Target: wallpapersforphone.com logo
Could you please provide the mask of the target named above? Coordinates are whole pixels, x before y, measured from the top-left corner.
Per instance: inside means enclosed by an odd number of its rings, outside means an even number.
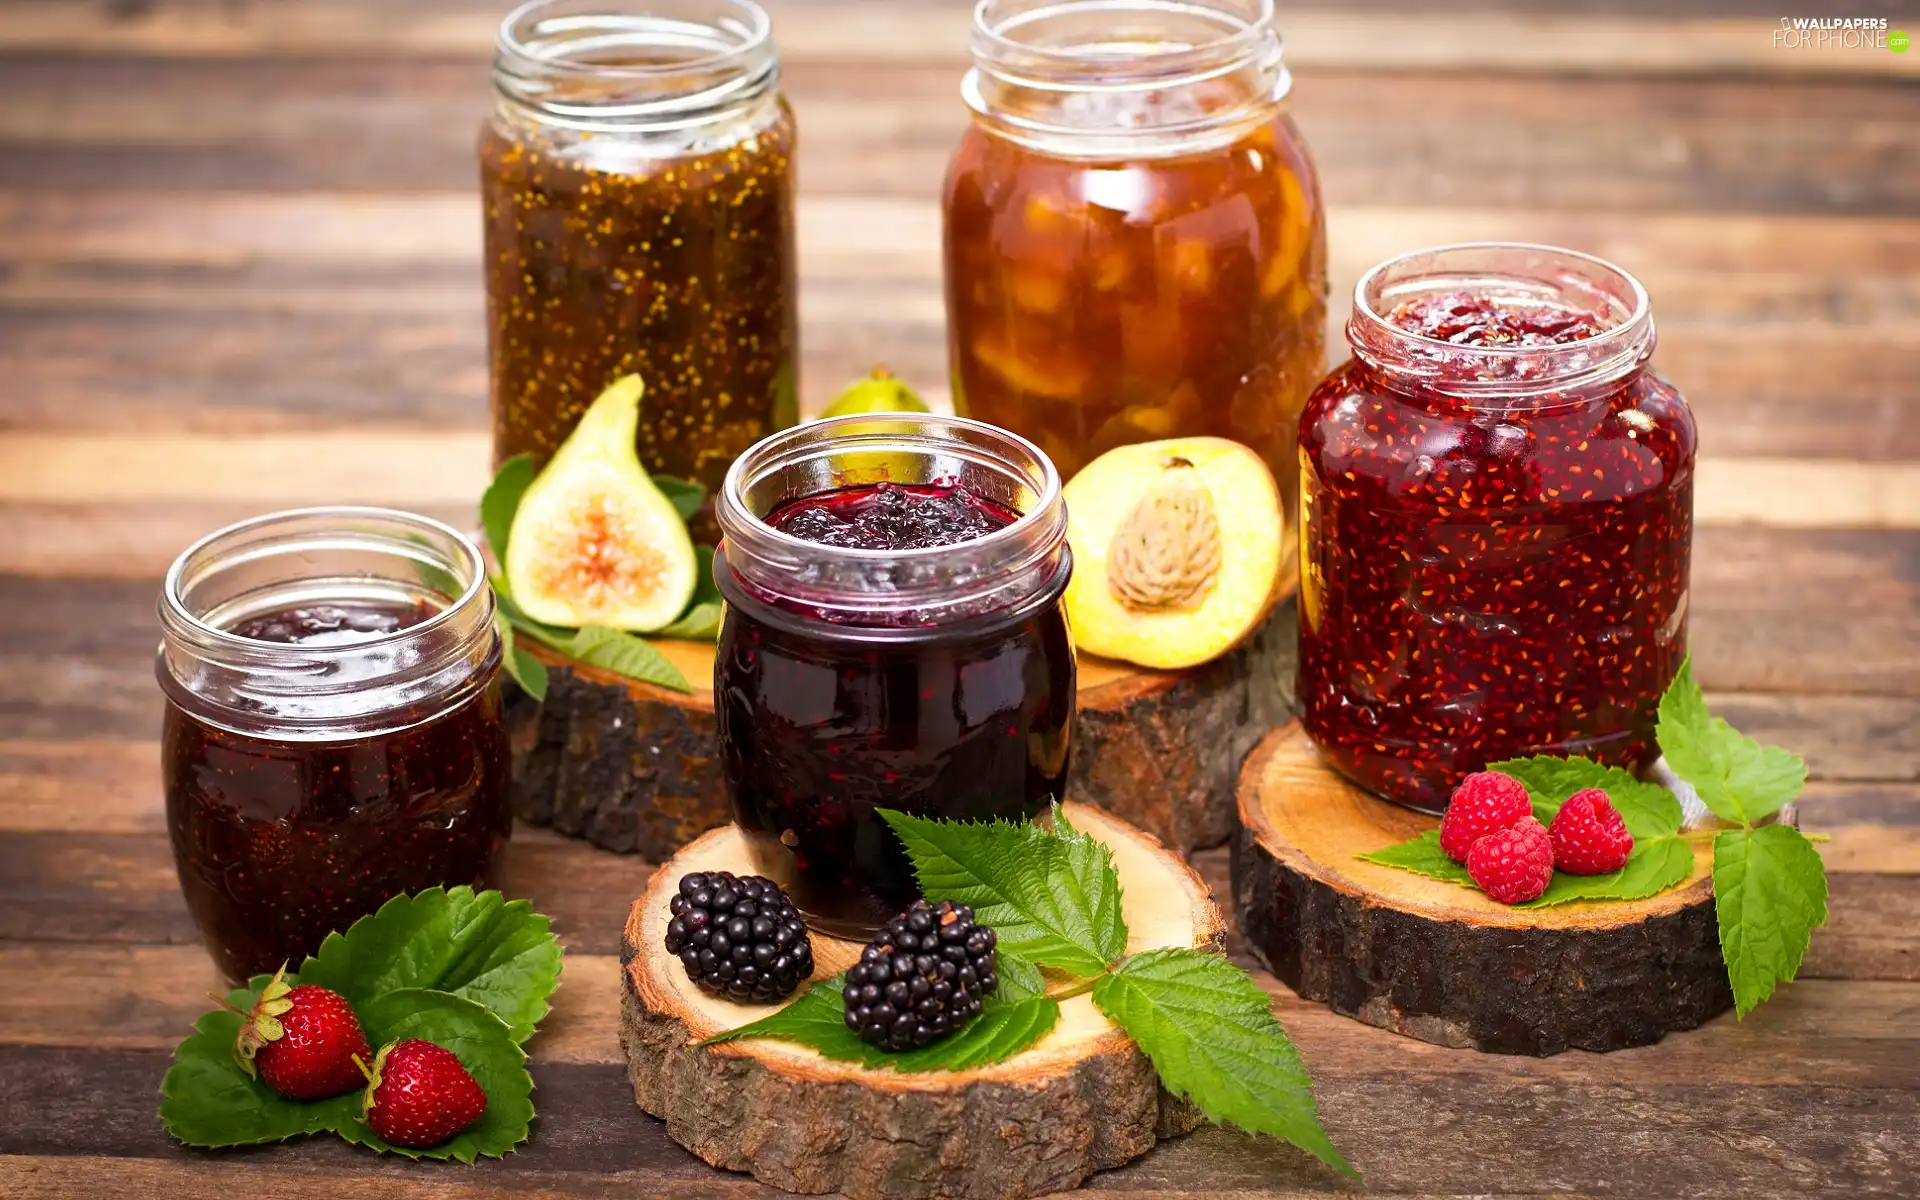
[[[1904,31],[1891,29],[1889,18],[1856,17],[1850,18],[1782,17],[1772,32],[1772,43],[1777,48],[1808,50],[1829,49],[1874,49],[1905,53],[1911,46],[1910,35]]]

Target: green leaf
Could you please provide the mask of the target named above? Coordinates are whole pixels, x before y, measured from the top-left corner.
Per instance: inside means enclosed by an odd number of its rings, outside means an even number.
[[[1620,870],[1605,875],[1583,876],[1556,871],[1547,889],[1540,897],[1517,906],[1525,908],[1545,907],[1578,900],[1630,900],[1650,897],[1686,881],[1692,875],[1694,855],[1690,844],[1681,838],[1668,836],[1637,841],[1628,861]]]
[[[1273,1017],[1267,996],[1245,973],[1217,954],[1191,949],[1163,949],[1136,954],[1095,984],[1092,995],[1097,1007],[1125,1030],[1154,1064],[1163,1086],[1192,1100],[1210,1120],[1286,1139],[1344,1173],[1358,1177],[1320,1127],[1309,1076],[1279,1022]]]
[[[574,658],[624,676],[680,692],[691,692],[691,688],[681,672],[653,646],[641,637],[612,629],[592,626],[580,629],[564,646],[555,647]]]
[[[548,998],[558,982],[562,954],[547,917],[535,913],[527,900],[507,902],[498,891],[476,892],[465,886],[394,897],[373,914],[357,920],[346,933],[333,932],[299,969],[300,982],[323,985],[341,993],[356,1009],[385,993],[400,989],[434,989],[481,1003],[501,1017],[517,1040],[524,1040],[549,1010]]]
[[[1053,805],[1054,837],[1066,848],[1067,882],[1074,894],[1073,901],[1087,912],[1094,939],[1093,951],[1109,963],[1123,955],[1127,947],[1128,932],[1122,909],[1122,892],[1109,848],[1071,825],[1062,808],[1056,800]]]
[[[1524,784],[1533,802],[1534,814],[1542,824],[1549,824],[1565,800],[1578,791],[1590,788],[1603,788],[1636,841],[1670,836],[1678,832],[1683,818],[1678,799],[1663,786],[1638,780],[1630,772],[1580,757],[1535,756],[1490,764],[1487,769],[1509,775]]]
[[[1040,995],[1011,1000],[999,993],[986,999],[981,1015],[960,1031],[926,1047],[894,1054],[864,1041],[846,1027],[844,1017],[844,973],[815,983],[808,991],[772,1015],[706,1039],[706,1045],[754,1037],[776,1038],[811,1046],[827,1058],[902,1071],[960,1070],[1001,1061],[1038,1042],[1058,1022],[1058,1002]]]
[[[531,454],[520,454],[510,458],[502,464],[480,501],[480,514],[488,545],[496,564],[504,564],[511,525],[524,494],[539,473]]]
[[[723,599],[714,580],[713,569],[714,547],[698,544],[695,548],[697,560],[697,586],[685,612],[673,623],[657,631],[657,636],[692,639],[712,639],[717,636],[723,611]]]
[[[1101,974],[1116,955],[1106,952],[1112,941],[1109,929],[1095,927],[1103,884],[1097,871],[1091,879],[1081,873],[1086,857],[1070,858],[1070,840],[1052,835],[1031,824],[953,822],[930,820],[888,809],[876,809],[903,842],[925,896],[972,905],[978,921],[995,929],[1001,944],[1026,959],[1084,976]]]
[[[1674,773],[1693,787],[1704,805],[1724,821],[1755,826],[1796,797],[1805,784],[1806,768],[1802,758],[1778,747],[1766,747],[1734,730],[1725,720],[1709,716],[1700,688],[1693,682],[1689,661],[1684,663],[1660,703],[1657,737],[1661,749]]]
[[[997,994],[1003,1001],[1015,1002],[1046,993],[1046,981],[1037,966],[1027,959],[1001,945],[996,950],[996,972],[999,983]]]
[[[502,644],[502,665],[511,679],[536,702],[544,702],[548,685],[548,677],[545,665],[515,644],[513,627],[503,613],[496,612],[496,625]]]
[[[1735,998],[1737,1015],[1742,1018],[1771,995],[1778,983],[1794,979],[1809,942],[1812,929],[1826,922],[1827,886],[1822,860],[1813,845],[1796,828],[1774,823],[1756,828],[1725,831],[1715,837],[1713,878],[1721,946]]]
[[[706,493],[705,487],[698,483],[666,475],[652,475],[652,482],[663,493],[679,514],[683,521],[690,521],[704,500]]]
[[[373,1049],[406,1038],[422,1038],[452,1051],[486,1094],[486,1109],[474,1123],[447,1142],[427,1149],[402,1148],[386,1143],[375,1134],[361,1114],[360,1094],[350,1094],[349,1118],[334,1127],[347,1141],[414,1158],[456,1159],[470,1164],[478,1157],[502,1157],[527,1137],[533,1115],[531,1078],[526,1068],[526,1055],[506,1023],[481,1003],[438,991],[408,988],[387,992],[355,1006]]]
[[[312,1104],[286,1100],[243,1070],[233,1050],[245,1017],[220,1008],[203,1015],[195,1025],[195,1032],[176,1048],[173,1061],[163,1080],[159,1113],[172,1137],[192,1146],[215,1147],[271,1142],[329,1130],[355,1117],[360,1103],[359,1092]],[[269,977],[262,976],[251,987],[231,991],[228,1002],[248,1011]]]
[[[1441,848],[1439,831],[1434,829],[1401,843],[1394,844],[1378,851],[1363,853],[1355,856],[1363,860],[1420,874],[1436,879],[1475,887],[1465,866],[1446,855]]]

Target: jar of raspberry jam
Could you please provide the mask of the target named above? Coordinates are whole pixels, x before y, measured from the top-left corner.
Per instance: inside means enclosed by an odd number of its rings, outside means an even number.
[[[1582,755],[1633,769],[1651,757],[1657,702],[1685,656],[1695,448],[1695,421],[1680,394],[1648,366],[1656,338],[1647,295],[1638,280],[1614,265],[1570,250],[1515,244],[1467,244],[1419,251],[1381,264],[1360,279],[1347,332],[1355,356],[1320,383],[1300,420],[1303,534],[1299,687],[1306,728],[1330,763],[1355,782],[1389,799],[1429,812],[1443,811],[1455,784],[1491,762],[1531,754]]]
[[[235,981],[299,961],[325,939],[396,895],[438,885],[487,885],[510,830],[507,742],[499,677],[501,647],[480,552],[471,541],[439,522],[389,509],[333,508],[284,512],[228,526],[186,550],[168,572],[158,606],[162,635],[156,673],[165,697],[161,752],[168,825],[181,885],[197,927],[218,966]]]
[[[919,894],[896,836],[874,810],[884,807],[941,819],[1022,821],[1043,812],[1064,790],[1075,695],[1075,660],[1061,600],[1071,569],[1059,477],[1047,457],[1019,436],[963,418],[905,414],[838,418],[775,434],[733,464],[716,508],[725,539],[715,561],[716,580],[728,604],[715,667],[715,702],[726,787],[759,871],[780,881],[816,928],[864,938]]]
[[[1069,480],[1090,460],[1117,446],[1178,436],[1216,435],[1242,442],[1261,454],[1278,478],[1293,540],[1297,465],[1294,438],[1305,399],[1326,368],[1326,251],[1323,203],[1312,158],[1285,105],[1291,85],[1271,0],[984,0],[975,7],[971,69],[960,89],[973,117],[953,156],[943,192],[946,304],[955,411],[1017,431],[1037,442]]]

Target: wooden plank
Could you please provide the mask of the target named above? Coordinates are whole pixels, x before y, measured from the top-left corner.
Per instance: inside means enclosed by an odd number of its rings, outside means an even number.
[[[1288,8],[1280,19],[1290,61],[1302,67],[1474,70],[1534,70],[1692,75],[1719,73],[1796,76],[1899,77],[1907,67],[1885,49],[1782,50],[1772,45],[1777,16],[1680,20],[1580,12],[1535,13],[1502,23],[1499,36],[1445,4],[1407,13]],[[365,4],[330,4],[283,11],[261,3],[181,4],[122,10],[72,6],[57,0],[16,0],[0,13],[0,49],[237,58],[328,55],[486,57],[499,17],[496,3],[415,6],[372,13]],[[965,6],[924,1],[894,5],[775,1],[776,30],[785,61],[795,64],[909,60],[961,65],[970,23]]]
[[[260,510],[318,503],[370,503],[404,507],[455,508],[475,501],[489,481],[490,439],[485,432],[361,428],[265,434],[0,432],[0,502],[23,506],[171,502],[228,504]],[[1920,529],[1920,464],[1748,458],[1726,460],[1703,458],[1698,469],[1695,520],[1704,524],[1905,530]]]
[[[177,886],[169,844],[163,835],[70,831],[16,831],[0,831],[0,937],[40,942],[191,945],[197,936]],[[1866,820],[1852,821],[1815,786],[1802,827],[1835,838],[1821,848],[1829,866],[1830,921],[1815,938],[1803,970],[1807,978],[1920,980],[1920,794],[1908,786],[1889,807]],[[555,929],[572,949],[593,955],[617,952],[626,903],[639,894],[652,864],[523,826],[505,851],[500,886],[511,896],[528,898],[555,920]],[[1231,895],[1222,850],[1195,857],[1218,896]]]
[[[1387,1193],[1495,1193],[1532,1180],[1607,1180],[1609,1194],[1744,1198],[1788,1194],[1896,1195],[1920,1172],[1920,1148],[1911,1132],[1920,1117],[1920,1096],[1894,1089],[1724,1083],[1684,1075],[1634,1088],[1579,1078],[1540,1080],[1529,1062],[1497,1060],[1516,1070],[1464,1079],[1408,1066],[1402,1055],[1354,1067],[1307,1052],[1325,1125],[1374,1188]],[[161,1051],[0,1046],[0,1105],[15,1117],[0,1135],[0,1152],[56,1156],[95,1154],[201,1165],[209,1158],[172,1147],[153,1116],[153,1090],[167,1060]],[[636,1112],[620,1066],[541,1062],[536,1051],[533,1072],[541,1111],[536,1135],[511,1158],[454,1178],[504,1182],[515,1178],[562,1188],[575,1173],[636,1172],[641,1191],[715,1182],[710,1170],[666,1141],[663,1126]],[[1331,1174],[1285,1144],[1211,1129],[1165,1145],[1140,1163],[1099,1179],[1101,1189],[1144,1188],[1206,1196],[1242,1189],[1336,1188]],[[380,1160],[331,1139],[315,1140],[214,1162],[264,1162],[294,1175],[396,1175],[421,1169]],[[1448,1070],[1461,1053],[1439,1051]],[[1378,1032],[1399,1052],[1406,1042]]]
[[[1809,83],[1785,89],[1759,80],[1704,81],[1535,74],[1384,73],[1371,69],[1299,72],[1290,100],[1333,203],[1468,204],[1554,208],[1742,210],[1911,215],[1920,199],[1920,164],[1905,152],[1905,131],[1920,120],[1920,94],[1874,82]],[[13,57],[0,64],[0,183],[16,188],[65,190],[128,185],[194,189],[466,191],[474,185],[473,133],[488,106],[485,57],[459,62],[297,60],[185,61],[67,58]],[[882,56],[858,65],[793,63],[783,77],[803,127],[798,175],[812,194],[935,198],[967,114],[957,94],[958,67],[905,65]]]
[[[173,1200],[232,1200],[237,1195],[271,1195],[277,1200],[337,1200],[345,1190],[358,1200],[631,1200],[661,1186],[660,1176],[648,1171],[601,1173],[569,1171],[558,1177],[488,1164],[480,1173],[382,1164],[369,1155],[336,1164],[277,1161],[269,1155],[175,1156],[164,1160],[127,1158],[0,1156],[0,1192],[13,1200],[92,1200],[104,1196],[164,1195]],[[709,1179],[674,1179],[670,1195],[676,1200],[776,1200],[786,1194],[737,1176],[714,1172]],[[1248,1193],[1219,1200],[1250,1200]]]

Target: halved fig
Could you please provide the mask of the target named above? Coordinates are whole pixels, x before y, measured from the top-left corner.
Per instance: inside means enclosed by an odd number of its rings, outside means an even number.
[[[697,559],[684,521],[641,466],[635,447],[642,380],[635,374],[616,381],[600,395],[524,494],[511,525],[504,567],[509,588],[521,609],[536,621],[567,627],[597,626],[648,633],[672,623],[685,608],[697,584]]]
[[[1076,646],[1087,652],[1160,669],[1178,669],[1209,661],[1240,643],[1266,618],[1275,596],[1284,527],[1276,481],[1262,459],[1248,447],[1223,438],[1195,437],[1142,443],[1109,450],[1088,464],[1065,487],[1074,570],[1065,599]]]

